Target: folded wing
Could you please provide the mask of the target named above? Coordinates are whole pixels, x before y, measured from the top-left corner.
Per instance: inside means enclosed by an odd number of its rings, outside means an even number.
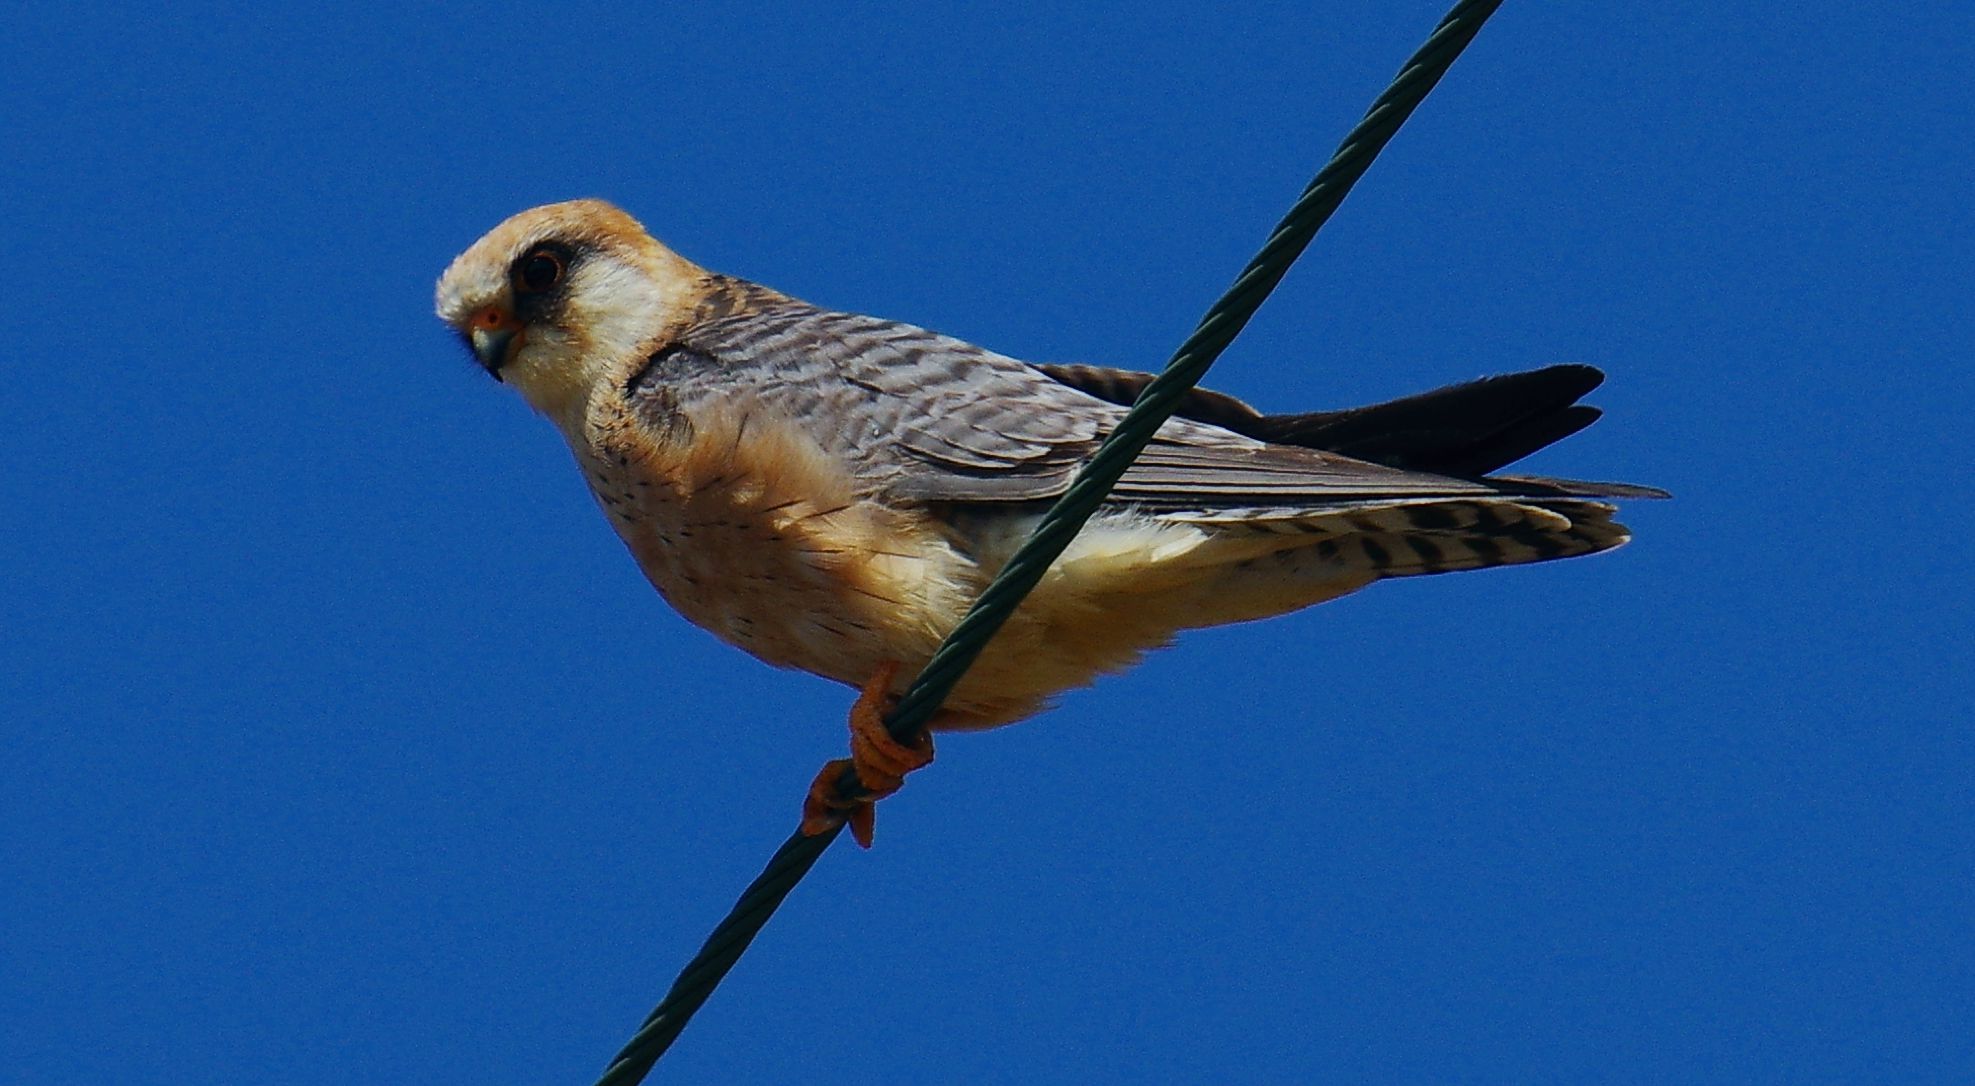
[[[790,302],[769,310],[710,321],[694,329],[640,372],[629,391],[661,410],[769,410],[798,421],[873,494],[917,502],[1034,502],[1059,496],[1151,376],[1091,367],[1033,366],[922,328]],[[1602,379],[1590,366],[1558,366],[1347,411],[1269,416],[1223,394],[1195,391],[1122,479],[1109,501],[1164,512],[1273,508],[1300,510],[1499,496],[1588,497],[1657,495],[1647,488],[1535,478],[1480,478],[1481,474],[1589,424],[1597,412],[1574,402]]]

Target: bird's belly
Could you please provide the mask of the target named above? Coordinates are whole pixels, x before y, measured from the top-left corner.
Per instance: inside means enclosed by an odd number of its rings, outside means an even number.
[[[688,620],[771,664],[797,668],[852,684],[862,683],[881,662],[928,656],[948,618],[926,570],[943,556],[919,550],[914,539],[890,538],[873,551],[843,537],[870,534],[845,530],[806,510],[754,516],[733,508],[707,509],[708,502],[647,503],[627,508],[607,508],[622,538],[655,588]],[[834,519],[853,519],[843,510]]]
[[[1033,527],[1033,517],[992,513],[970,521],[863,498],[799,434],[759,421],[743,431],[713,432],[702,422],[687,446],[659,445],[643,430],[607,429],[578,456],[595,496],[652,584],[687,619],[767,662],[860,686],[886,661],[900,663],[899,689],[916,674],[1020,539]],[[1368,577],[1343,581],[1321,567],[1268,569],[1252,561],[1285,544],[1279,540],[1232,542],[1196,527],[1100,517],[1055,564],[952,692],[935,727],[980,728],[1021,720],[1043,708],[1052,696],[1124,667],[1184,628],[1250,619],[1291,609],[1359,587]]]
[[[931,523],[883,506],[817,507],[805,500],[765,502],[751,489],[700,488],[688,496],[657,487],[599,487],[597,498],[652,584],[685,618],[766,662],[860,686],[884,661],[900,662],[899,689],[918,672],[988,577]],[[1363,583],[1307,583],[1297,592],[1270,576],[1271,606],[1237,600],[1248,579],[1236,568],[1167,573],[1137,542],[1114,555],[1104,533],[1092,533],[1079,541],[1003,628],[949,697],[935,727],[951,729],[989,728],[1025,718],[1045,708],[1053,696],[1134,664],[1144,652],[1168,643],[1176,630],[1276,613],[1347,591]]]
[[[859,686],[886,660],[913,667],[926,660],[972,596],[975,570],[922,515],[852,497],[842,481],[822,475],[806,457],[776,445],[773,431],[757,424],[746,439],[712,447],[730,450],[718,457],[666,456],[667,450],[604,445],[578,454],[593,493],[650,582],[686,619],[765,661]]]

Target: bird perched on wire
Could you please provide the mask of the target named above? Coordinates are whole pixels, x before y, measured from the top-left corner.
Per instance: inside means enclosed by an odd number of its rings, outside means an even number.
[[[763,660],[858,686],[849,761],[873,797],[888,794],[932,755],[930,739],[901,745],[884,732],[882,714],[1116,423],[1149,375],[1087,366],[1031,365],[910,324],[824,309],[697,266],[657,242],[629,215],[604,201],[580,200],[534,208],[506,220],[457,258],[437,283],[437,309],[493,377],[514,387],[561,431],[602,509],[652,584],[684,617]],[[1557,559],[1607,550],[1629,539],[1604,498],[1663,496],[1647,487],[1489,474],[1590,424],[1599,412],[1576,402],[1603,379],[1589,366],[1556,366],[1346,411],[1268,416],[1225,394],[1193,391],[947,699],[932,729],[980,729],[1014,722],[1044,709],[1052,696],[1124,667],[1185,629],[1271,617],[1350,593],[1378,579]],[[805,803],[804,829],[818,833],[847,818],[861,844],[871,840],[871,802],[835,798],[842,759],[826,766]]]

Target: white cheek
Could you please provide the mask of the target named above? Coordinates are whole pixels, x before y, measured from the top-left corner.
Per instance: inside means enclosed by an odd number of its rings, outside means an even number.
[[[602,361],[617,361],[648,345],[665,323],[665,315],[684,302],[674,284],[659,281],[638,269],[612,262],[595,262],[579,268],[569,284],[569,300],[564,309],[563,324],[568,328],[580,330],[587,356]]]
[[[503,375],[537,409],[554,420],[573,441],[580,432],[584,409],[594,388],[642,360],[673,321],[670,315],[685,308],[690,280],[674,275],[655,276],[642,269],[606,258],[596,258],[578,265],[567,283],[567,296],[554,325],[530,326],[518,354]]]

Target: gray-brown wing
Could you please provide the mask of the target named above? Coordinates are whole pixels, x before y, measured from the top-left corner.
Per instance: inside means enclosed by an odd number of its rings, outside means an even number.
[[[789,302],[752,313],[710,321],[692,328],[640,370],[627,392],[650,411],[707,409],[764,410],[805,425],[827,453],[844,462],[869,490],[930,493],[949,475],[983,499],[1042,497],[1061,489],[1053,480],[1066,475],[1086,456],[1116,408],[1057,385],[1062,395],[1088,404],[1096,410],[1067,410],[1034,396],[1034,385],[1055,383],[1028,373],[1024,364],[918,327]]]
[[[793,301],[763,310],[704,323],[683,335],[640,371],[626,391],[649,412],[693,411],[717,405],[744,411],[765,410],[806,425],[823,449],[849,466],[867,492],[923,502],[1004,502],[1041,500],[1059,495],[1125,409],[1054,380],[1025,363],[922,328],[860,315],[828,311]],[[1382,498],[1493,494],[1486,485],[1379,466],[1315,450],[1272,445],[1206,424],[1176,419],[1166,425],[1113,493],[1113,500],[1160,508],[1347,503]]]

